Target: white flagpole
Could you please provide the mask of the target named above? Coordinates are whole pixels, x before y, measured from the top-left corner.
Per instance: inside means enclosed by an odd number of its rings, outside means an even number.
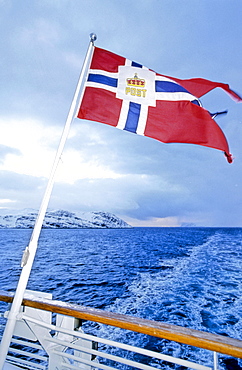
[[[32,267],[38,244],[38,241],[46,212],[49,202],[55,179],[56,171],[68,136],[71,123],[74,117],[77,101],[80,90],[86,71],[88,65],[89,65],[94,46],[94,42],[96,39],[96,34],[90,34],[90,42],[80,75],[73,99],[66,121],[60,142],[52,168],[46,189],[35,224],[28,247],[25,248],[21,263],[22,271],[20,276],[11,308],[9,312],[5,329],[3,335],[0,348],[0,369],[2,370],[3,368],[11,341],[15,326],[21,306],[25,291]]]

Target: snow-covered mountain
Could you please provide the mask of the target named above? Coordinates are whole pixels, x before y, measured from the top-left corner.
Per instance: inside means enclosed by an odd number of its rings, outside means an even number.
[[[44,228],[131,228],[131,226],[121,219],[114,215],[110,213],[104,212],[83,212],[77,214],[62,210],[49,210],[46,214],[43,225]],[[0,228],[33,228],[38,212],[35,210],[29,209],[25,209],[20,211],[6,211],[1,210],[0,215]]]

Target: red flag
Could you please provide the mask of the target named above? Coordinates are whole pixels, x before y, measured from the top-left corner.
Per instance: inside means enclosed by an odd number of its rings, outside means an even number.
[[[222,88],[233,98],[238,101],[242,101],[241,97],[229,88],[227,84],[219,83],[199,78],[183,80],[159,74],[137,63],[105,50],[95,47],[86,82],[82,99],[78,113],[78,118],[101,122],[122,129],[135,133],[153,138],[165,143],[191,143],[222,150],[231,164],[232,159],[226,138],[220,128],[207,110],[202,107],[199,98],[216,87]]]

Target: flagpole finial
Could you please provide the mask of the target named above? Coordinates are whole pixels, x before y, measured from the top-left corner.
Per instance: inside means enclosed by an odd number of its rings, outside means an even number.
[[[91,33],[90,36],[91,41],[94,45],[94,41],[96,41],[97,37],[98,36],[94,33]]]

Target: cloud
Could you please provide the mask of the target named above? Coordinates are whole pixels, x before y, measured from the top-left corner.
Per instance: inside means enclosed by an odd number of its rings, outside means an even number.
[[[20,150],[4,145],[0,144],[0,164],[3,163],[8,155],[13,155],[18,156],[16,155],[21,155],[21,154]]]
[[[43,195],[46,184],[46,179],[42,178],[38,178],[31,176],[20,174],[13,172],[0,170],[0,191],[1,195],[0,206],[10,208],[22,209],[25,208],[38,208]]]
[[[0,117],[1,134],[0,141],[3,145],[8,146],[11,150],[2,162],[0,169],[3,170],[13,171],[20,174],[30,175],[40,177],[49,175],[55,153],[53,149],[54,145],[57,145],[59,138],[57,140],[57,135],[60,136],[60,131],[53,127],[47,127],[40,122],[30,118],[21,118],[21,119],[10,117]]]
[[[41,17],[36,19],[31,22],[27,23],[22,29],[20,34],[18,35],[19,39],[18,42],[24,46],[30,46],[34,47],[38,44],[44,44],[47,48],[55,46],[60,40],[61,31],[58,23],[54,21],[50,21]]]

